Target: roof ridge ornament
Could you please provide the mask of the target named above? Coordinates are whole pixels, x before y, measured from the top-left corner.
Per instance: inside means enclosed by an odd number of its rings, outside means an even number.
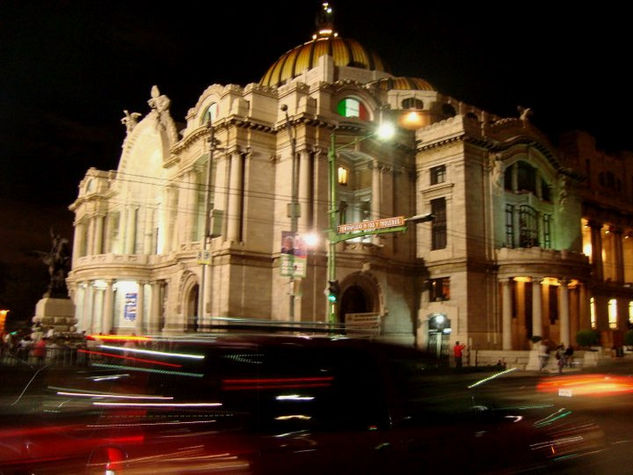
[[[334,12],[329,2],[323,2],[320,10],[316,18],[315,23],[317,28],[317,32],[312,37],[313,40],[320,38],[338,37],[338,33],[334,31]]]

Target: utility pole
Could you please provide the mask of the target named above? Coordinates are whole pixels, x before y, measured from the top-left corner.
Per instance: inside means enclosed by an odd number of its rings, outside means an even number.
[[[209,130],[209,155],[207,163],[205,196],[204,209],[204,232],[202,241],[202,249],[200,261],[202,266],[201,271],[201,285],[199,299],[198,315],[200,320],[199,325],[206,325],[204,314],[206,305],[206,279],[207,269],[210,264],[210,257],[208,248],[210,236],[210,193],[212,182],[212,164],[214,156],[215,142],[214,130],[210,114],[206,125]]]
[[[293,238],[293,242],[296,243],[298,228],[298,190],[296,148],[296,137],[289,119],[288,110],[288,106],[284,103],[280,109],[285,113],[286,123],[286,128],[291,148],[291,199],[290,208],[291,230]],[[291,260],[291,271],[289,283],[289,318],[291,322],[295,320],[295,293],[294,257],[294,253],[290,256]]]

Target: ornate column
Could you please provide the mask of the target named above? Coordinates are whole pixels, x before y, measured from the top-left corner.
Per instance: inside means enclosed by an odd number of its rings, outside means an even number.
[[[134,254],[135,250],[136,232],[136,228],[137,208],[132,206],[128,206],[127,210],[125,234],[125,254]]]
[[[95,218],[93,215],[88,221],[86,247],[86,255],[94,255],[94,238]]]
[[[94,332],[94,313],[93,309],[94,299],[94,286],[92,281],[87,281],[85,290],[84,299],[84,320],[88,334]]]
[[[595,277],[599,282],[604,280],[602,256],[602,241],[601,232],[602,224],[594,221],[589,221],[588,224],[591,230],[591,244],[592,248],[591,257],[591,261]]]
[[[382,201],[381,192],[381,174],[382,170],[378,161],[374,160],[372,164],[372,188],[371,211],[371,219],[379,219],[381,215],[381,205]]]
[[[192,241],[193,235],[194,222],[197,217],[195,206],[198,184],[196,180],[196,174],[194,169],[187,173],[187,184],[186,198],[183,209],[181,204],[179,204],[179,212],[185,214],[186,216],[185,220],[184,233],[181,239],[181,243],[188,243]]]
[[[623,244],[623,229],[618,228],[613,229],[614,248],[615,254],[616,276],[616,283],[624,283],[624,267]]]
[[[98,215],[94,218],[96,226],[94,236],[94,245],[93,254],[104,254],[103,243],[103,237],[104,223],[105,215]]]
[[[213,209],[223,211],[224,213],[224,217],[222,225],[222,232],[223,236],[222,240],[226,239],[228,200],[228,184],[229,162],[229,155],[227,154],[214,154],[214,158],[217,155],[216,162],[216,173],[215,173],[213,189]]]
[[[159,326],[160,297],[161,291],[161,285],[160,281],[153,281],[150,283],[151,287],[151,298],[148,328],[148,333],[155,333],[160,331]]]
[[[311,153],[307,150],[303,150],[299,152],[299,180],[298,201],[300,205],[299,226],[299,230],[304,231],[309,230],[312,226],[312,216],[313,212],[312,207],[312,200],[310,195],[311,189]]]
[[[241,222],[242,190],[242,174],[243,170],[242,158],[239,152],[235,151],[230,152],[230,184],[228,192],[228,215],[227,219],[228,223],[227,236],[227,240],[236,242],[240,240]]]
[[[144,330],[143,319],[144,321],[144,303],[145,285],[145,281],[139,281],[138,284],[136,312],[135,330],[137,335],[142,335]]]
[[[502,350],[512,350],[512,302],[510,281],[507,279],[500,280],[502,288]]]
[[[75,224],[75,236],[73,246],[73,265],[79,257],[82,257],[82,249],[84,245],[85,235],[85,225],[82,221]]]
[[[113,287],[114,281],[110,279],[106,281],[106,285],[104,297],[103,320],[103,333],[107,334],[111,332],[113,328],[113,323],[114,317],[113,313],[114,303],[114,296]]]
[[[542,309],[542,293],[541,278],[532,278],[532,336],[543,336]]]
[[[561,279],[559,289],[560,322],[560,336],[561,342],[566,348],[571,343],[570,335],[570,325],[569,302],[569,298],[568,281],[564,279]]]

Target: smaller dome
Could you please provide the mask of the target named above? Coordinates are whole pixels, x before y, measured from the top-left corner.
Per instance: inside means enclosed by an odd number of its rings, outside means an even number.
[[[385,91],[392,90],[410,90],[433,91],[437,90],[427,81],[421,78],[405,77],[392,77],[379,80],[372,84],[378,88]]]

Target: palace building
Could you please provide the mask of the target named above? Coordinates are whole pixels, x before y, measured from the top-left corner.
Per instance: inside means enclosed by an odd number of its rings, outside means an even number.
[[[592,138],[582,133],[567,134],[557,146],[530,123],[530,109],[522,109],[516,117],[504,118],[456,100],[421,78],[396,76],[379,56],[355,40],[337,36],[326,5],[313,39],[281,55],[266,71],[253,73],[262,79],[246,85],[212,85],[203,91],[179,127],[170,114],[170,99],[155,86],[150,93],[148,114],[127,113],[122,120],[127,130],[117,171],[88,170],[73,205],[75,232],[72,270],[68,279],[80,329],[93,333],[175,333],[203,331],[223,317],[328,322],[328,272],[333,264],[327,242],[331,208],[337,225],[368,222],[367,227],[385,218],[433,214],[432,222],[406,224],[406,230],[361,236],[337,243],[335,276],[340,291],[334,308],[336,323],[371,323],[384,339],[443,351],[456,339],[478,349],[528,350],[535,335],[557,343],[574,344],[577,330],[594,328],[603,332],[603,345],[619,341],[633,313],[633,155],[609,156],[597,150]],[[374,135],[375,127],[388,120],[399,124],[394,138],[383,142]],[[322,237],[316,245],[293,244],[300,252],[289,252],[281,237],[299,241],[311,231]],[[329,168],[328,154],[335,156],[335,171]]]

